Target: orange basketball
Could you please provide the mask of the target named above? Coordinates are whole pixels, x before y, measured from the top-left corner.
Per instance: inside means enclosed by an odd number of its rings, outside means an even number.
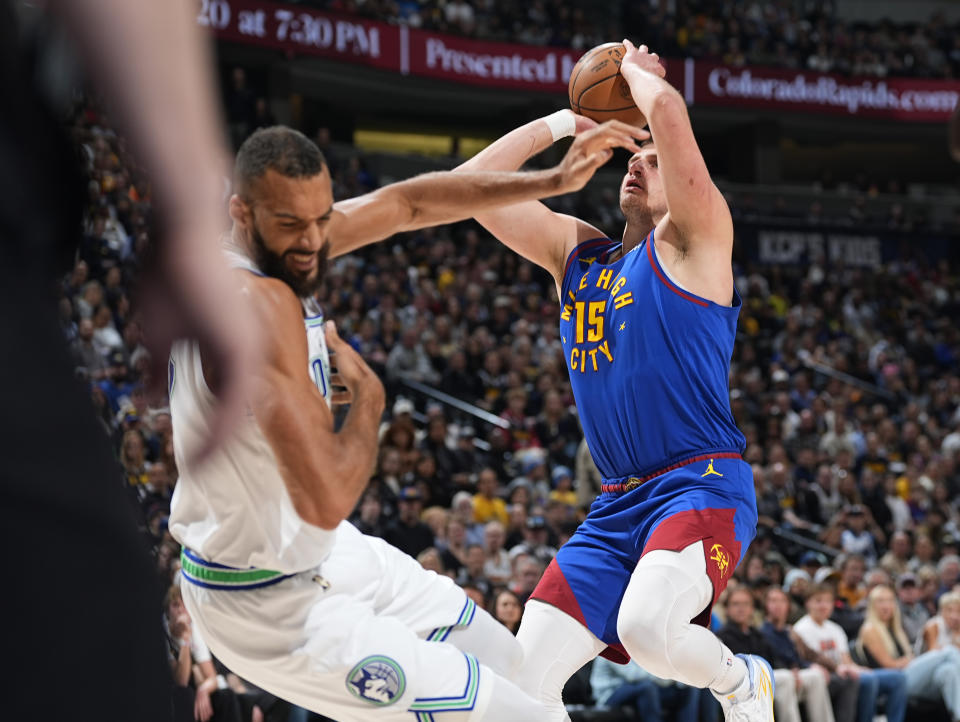
[[[570,103],[573,111],[599,122],[616,119],[638,127],[646,127],[646,119],[634,103],[629,87],[619,71],[620,63],[625,51],[621,43],[613,42],[600,45],[590,50],[581,57],[572,70],[568,88]]]

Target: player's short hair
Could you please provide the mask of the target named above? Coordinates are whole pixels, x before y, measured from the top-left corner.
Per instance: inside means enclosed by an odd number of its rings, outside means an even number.
[[[249,194],[253,184],[270,169],[288,178],[310,178],[322,172],[326,164],[325,158],[319,148],[301,132],[284,126],[273,126],[259,129],[249,136],[240,147],[235,159],[233,186],[236,193],[243,197]]]

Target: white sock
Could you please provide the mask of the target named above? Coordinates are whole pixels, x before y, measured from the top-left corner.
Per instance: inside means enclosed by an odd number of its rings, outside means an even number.
[[[711,690],[724,697],[732,695],[738,699],[742,699],[749,695],[750,690],[748,670],[744,661],[732,653],[726,645],[722,645],[723,655],[723,662],[721,670],[709,686]]]

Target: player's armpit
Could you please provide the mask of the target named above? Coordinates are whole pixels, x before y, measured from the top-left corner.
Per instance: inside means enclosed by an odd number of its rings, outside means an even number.
[[[352,511],[369,479],[372,464],[366,463],[375,457],[376,444],[375,431],[380,412],[376,407],[375,399],[356,398],[347,420],[339,433],[334,431],[333,417],[321,393],[311,381],[307,373],[309,356],[300,302],[287,285],[274,279],[256,279],[250,285],[265,338],[267,362],[258,379],[253,412],[276,458],[279,469],[295,509],[304,521],[331,530]],[[361,424],[351,423],[350,417],[364,416]]]
[[[571,251],[580,243],[588,239],[601,237],[605,234],[584,221],[568,215],[553,212],[541,202],[533,201],[505,207],[477,215],[476,220],[497,239],[512,250],[551,273],[558,285],[562,282],[565,261]]]

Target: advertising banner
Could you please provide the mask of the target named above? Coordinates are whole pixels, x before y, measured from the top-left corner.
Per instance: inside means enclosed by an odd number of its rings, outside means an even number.
[[[386,23],[257,0],[200,0],[197,22],[225,41],[258,45],[283,51],[290,55],[312,55],[396,72],[488,87],[566,94],[568,76],[583,51],[563,48],[488,42],[434,33]],[[666,59],[668,81],[682,93],[689,105],[744,107],[780,111],[885,118],[911,122],[945,122],[960,98],[960,82],[906,78],[856,78],[763,67],[731,67],[690,59]]]

